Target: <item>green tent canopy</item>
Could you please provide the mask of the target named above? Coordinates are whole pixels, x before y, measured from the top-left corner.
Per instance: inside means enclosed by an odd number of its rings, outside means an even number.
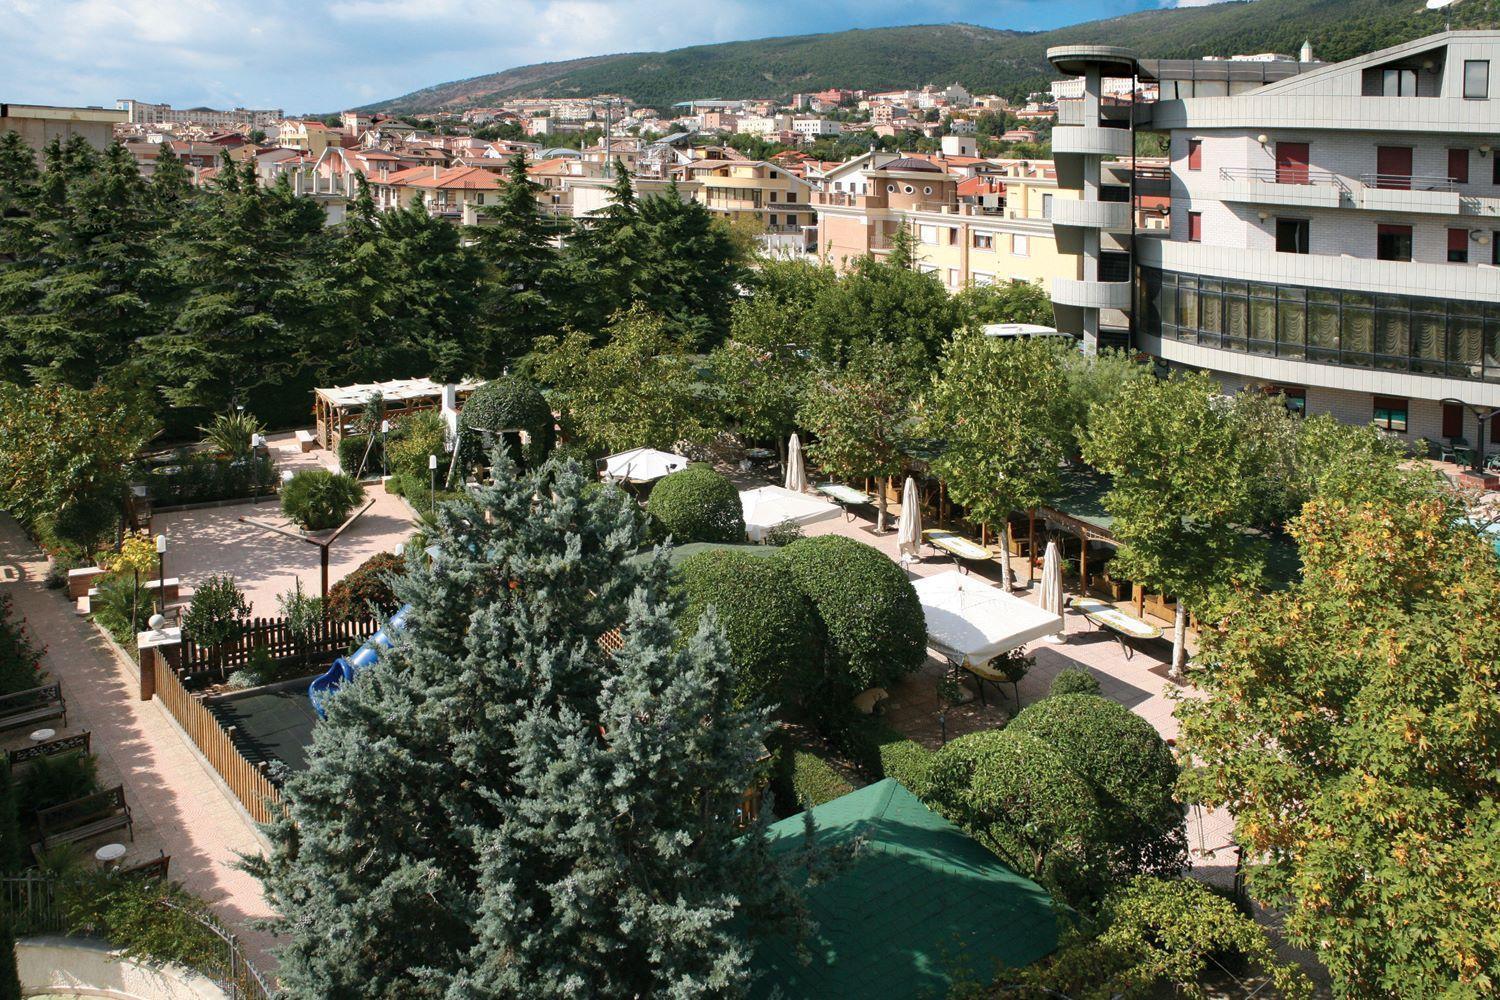
[[[793,941],[777,937],[757,944],[752,997],[770,997],[778,988],[783,996],[831,998],[942,998],[957,977],[988,983],[1001,966],[1021,968],[1054,951],[1059,933],[1052,901],[1044,888],[1004,866],[992,853],[926,806],[895,780],[888,778],[811,809],[819,844],[841,844],[863,836],[864,846],[851,865],[805,891],[817,930],[806,942],[813,961],[801,964]],[[793,852],[803,846],[804,818],[800,813],[770,826],[773,853]]]

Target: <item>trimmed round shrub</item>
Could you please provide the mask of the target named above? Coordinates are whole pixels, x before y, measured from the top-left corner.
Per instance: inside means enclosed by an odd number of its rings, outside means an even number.
[[[389,553],[376,553],[329,589],[327,610],[330,619],[338,621],[357,621],[370,615],[372,606],[385,614],[393,613],[400,605],[391,585],[392,578],[406,573],[406,563],[402,557]]]
[[[692,466],[667,476],[655,485],[645,507],[661,536],[670,535],[676,543],[705,542],[740,544],[746,542],[746,530],[738,491],[726,477],[705,466]]]
[[[808,597],[824,629],[829,673],[845,680],[854,691],[893,684],[901,677],[920,668],[926,657],[925,619],[915,591],[900,566],[870,546],[843,536],[825,535],[799,540],[780,550],[774,561],[786,564],[797,587]]]
[[[1011,867],[1043,883],[1072,901],[1090,895],[1098,880],[1090,877],[1091,860],[1109,852],[1099,804],[1088,783],[1071,769],[1061,752],[1031,734],[1006,729],[974,733],[954,739],[937,752],[928,773],[928,797],[941,811],[987,845]]]
[[[729,550],[710,550],[693,555],[678,565],[675,578],[687,601],[678,623],[685,637],[694,633],[711,606],[729,644],[741,704],[759,702],[774,705],[801,697],[800,685],[811,672],[821,666],[821,645],[812,608],[804,596],[787,580],[786,569],[776,561]]]
[[[470,395],[459,414],[459,431],[463,446],[462,460],[471,465],[487,465],[494,432],[528,432],[530,443],[523,448],[518,433],[505,433],[504,438],[512,460],[525,467],[541,465],[555,445],[555,422],[551,408],[538,388],[530,382],[515,376],[503,376],[488,382]]]
[[[1083,694],[1098,695],[1100,691],[1099,681],[1089,672],[1078,668],[1070,667],[1060,672],[1053,680],[1049,688],[1049,697],[1070,694]]]
[[[305,529],[313,531],[327,530],[340,526],[364,497],[364,489],[358,481],[347,475],[335,474],[323,469],[307,469],[296,473],[281,489],[281,508],[284,515]]]
[[[1100,804],[1108,838],[1115,849],[1116,873],[1177,874],[1185,860],[1184,808],[1173,796],[1179,770],[1169,748],[1151,724],[1110,699],[1091,694],[1064,694],[1039,701],[1019,712],[1007,731],[1030,734],[1059,751],[1069,768],[1089,785]]]

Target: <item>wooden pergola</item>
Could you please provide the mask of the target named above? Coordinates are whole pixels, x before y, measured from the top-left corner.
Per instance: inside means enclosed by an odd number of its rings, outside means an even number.
[[[322,448],[335,450],[343,435],[354,430],[366,407],[377,397],[381,399],[387,419],[397,420],[413,412],[441,407],[445,385],[428,378],[418,378],[385,382],[315,389],[314,409],[317,441]],[[461,407],[462,402],[485,383],[479,379],[455,383],[455,406]]]

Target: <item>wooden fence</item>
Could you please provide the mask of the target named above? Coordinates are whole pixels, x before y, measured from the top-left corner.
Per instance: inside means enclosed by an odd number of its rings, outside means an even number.
[[[327,660],[363,643],[380,627],[374,619],[363,619],[351,622],[333,621],[315,621],[308,633],[298,635],[283,618],[255,618],[250,621],[239,636],[220,646],[210,646],[197,643],[185,635],[182,643],[180,672],[188,682],[211,678],[223,681],[229,672],[246,666],[257,650],[262,650],[276,664],[294,660],[307,664],[310,672],[327,667]]]
[[[257,822],[266,823],[272,821],[280,810],[281,794],[259,767],[248,761],[234,745],[229,735],[201,700],[186,689],[177,673],[166,664],[158,662],[156,669],[156,694],[216,772]]]

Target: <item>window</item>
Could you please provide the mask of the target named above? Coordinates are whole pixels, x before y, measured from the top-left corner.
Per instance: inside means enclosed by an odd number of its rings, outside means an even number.
[[[1492,259],[1491,263],[1496,266],[1500,266],[1500,231],[1490,232],[1491,253]]]
[[[1489,76],[1489,60],[1465,60],[1463,70],[1463,98],[1468,99],[1474,99],[1483,100],[1488,98]]]
[[[1284,253],[1309,254],[1310,221],[1306,219],[1277,218],[1276,223],[1276,251]]]
[[[1469,258],[1468,250],[1469,238],[1469,233],[1467,229],[1459,229],[1449,228],[1447,239],[1447,260],[1451,263],[1467,263]]]
[[[772,190],[769,194],[768,199],[770,202],[774,202],[778,201],[778,192]]]
[[[1408,405],[1407,400],[1376,396],[1373,402],[1373,422],[1377,428],[1403,434],[1407,429]]]
[[[974,249],[993,250],[993,234],[977,232],[973,234],[973,245]]]
[[[1387,261],[1410,261],[1412,252],[1412,227],[1395,225],[1379,225],[1377,236],[1377,259]]]
[[[1291,414],[1298,417],[1306,417],[1306,390],[1301,387],[1271,386],[1266,390],[1272,394],[1280,394],[1283,398],[1284,405]]]
[[[1275,179],[1277,183],[1288,184],[1307,184],[1310,180],[1310,144],[1303,142],[1277,142],[1275,146]]]
[[[921,225],[918,230],[919,236],[919,242],[931,245],[936,245],[939,243],[937,226],[929,225]]]
[[[1187,240],[1190,242],[1202,242],[1202,212],[1189,212],[1187,215]]]
[[[1469,149],[1448,149],[1448,178],[1456,184],[1467,184],[1469,180]]]
[[[958,245],[959,239],[959,231],[957,227],[949,227],[948,232],[948,243],[950,246],[954,246]]]
[[[977,286],[989,286],[993,285],[995,280],[994,274],[985,272],[973,272],[972,277],[973,283]]]
[[[909,195],[914,193],[914,189],[913,185],[908,184],[903,186],[903,192]]]
[[[481,192],[476,194],[476,203],[479,205],[483,205],[485,202],[485,195]]]
[[[1444,403],[1442,411],[1442,426],[1441,433],[1442,437],[1450,439],[1463,437],[1464,413],[1464,408],[1461,404],[1453,403]]]
[[[1383,73],[1383,96],[1392,97],[1407,97],[1416,96],[1416,71],[1412,69],[1386,69]]]
[[[1054,196],[1051,194],[1042,194],[1042,215],[1043,219],[1052,219],[1052,214],[1053,202]]]
[[[926,195],[930,195],[934,192],[930,185],[925,185],[922,192]]]
[[[957,269],[950,268],[948,271],[948,286],[951,288],[956,288],[959,284],[959,273]]]
[[[1029,236],[1016,234],[1012,236],[1012,254],[1018,256],[1029,256]]]
[[[769,217],[769,225],[773,227],[778,226],[778,215],[772,213]]]
[[[1191,138],[1187,142],[1187,171],[1199,171],[1202,167],[1202,140]]]
[[[887,184],[887,193],[896,193],[898,187],[894,184]]]

